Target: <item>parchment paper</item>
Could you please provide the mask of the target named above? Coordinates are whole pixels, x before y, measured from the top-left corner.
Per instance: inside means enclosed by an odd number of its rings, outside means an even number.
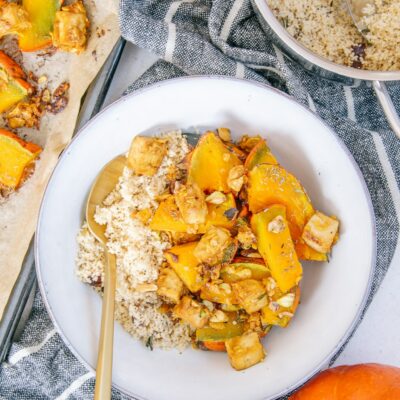
[[[43,147],[43,151],[36,165],[34,174],[24,185],[21,189],[0,205],[0,320],[12,289],[18,276],[23,259],[35,229],[40,202],[47,182],[61,152],[71,139],[76,122],[82,97],[88,86],[95,77],[120,35],[118,23],[118,0],[86,0],[85,4],[91,24],[89,41],[86,51],[78,55],[68,53],[58,52],[51,56],[42,57],[39,53],[23,53],[23,66],[26,71],[32,71],[39,77],[44,75],[48,77],[48,86],[51,92],[62,82],[68,81],[70,85],[68,106],[58,115],[46,114],[42,119],[40,130],[19,130],[21,135]]]

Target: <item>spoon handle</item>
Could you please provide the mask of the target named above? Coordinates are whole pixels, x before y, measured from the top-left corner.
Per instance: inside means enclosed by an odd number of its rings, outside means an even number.
[[[96,372],[96,379],[94,400],[109,400],[111,397],[112,373],[113,346],[114,324],[115,293],[116,283],[116,259],[114,254],[109,254],[105,247],[105,254],[107,261],[107,265],[105,269],[104,291],[102,309],[101,330],[98,351],[98,356]]]

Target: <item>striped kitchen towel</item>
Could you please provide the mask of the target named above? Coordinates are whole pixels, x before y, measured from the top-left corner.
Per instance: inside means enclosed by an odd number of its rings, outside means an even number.
[[[359,165],[370,191],[375,212],[378,243],[377,267],[368,304],[370,303],[388,269],[399,239],[400,199],[400,143],[391,131],[370,86],[363,82],[353,86],[346,86],[312,76],[300,66],[289,59],[274,46],[260,26],[250,0],[184,0],[178,1],[162,0],[121,0],[120,5],[121,34],[128,40],[156,54],[163,59],[155,64],[137,81],[129,88],[128,92],[163,79],[190,74],[220,74],[255,80],[281,89],[322,117],[335,131],[348,147]],[[14,343],[7,360],[0,368],[0,399],[14,400],[33,399],[88,399],[93,397],[94,376],[81,365],[62,342],[47,314],[39,293],[37,293],[32,314],[20,339]],[[391,85],[390,92],[400,112],[400,85]],[[114,389],[112,399],[128,399],[122,394]]]

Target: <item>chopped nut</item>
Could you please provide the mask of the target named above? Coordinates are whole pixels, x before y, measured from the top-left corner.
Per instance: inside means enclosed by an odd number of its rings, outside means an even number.
[[[214,304],[211,302],[207,300],[203,300],[203,304],[206,306],[209,311],[213,311],[214,309]]]
[[[70,85],[68,82],[63,82],[57,87],[52,96],[52,99],[50,103],[46,106],[46,110],[51,113],[56,114],[64,110],[68,103],[69,99],[68,93]]]
[[[217,131],[219,136],[223,141],[227,142],[231,141],[231,134],[229,129],[227,128],[218,128]]]
[[[247,152],[250,152],[258,143],[258,142],[263,139],[259,136],[260,135],[254,136],[243,135],[239,141],[238,146],[241,149]]]
[[[242,248],[246,249],[250,249],[257,241],[255,236],[253,232],[250,228],[249,226],[245,225],[241,226],[240,226],[238,231],[237,238],[240,243]]]
[[[293,293],[289,293],[285,295],[277,300],[275,301],[281,306],[287,308],[291,307],[293,305],[295,297],[295,294]]]
[[[219,286],[225,293],[230,294],[232,292],[231,287],[228,283],[221,283]]]
[[[276,302],[273,301],[268,304],[268,307],[271,311],[276,312],[279,310],[279,304]]]
[[[272,296],[274,294],[274,290],[276,287],[276,282],[272,277],[268,277],[266,280],[266,288],[269,295],[270,296]]]
[[[295,315],[294,314],[290,312],[285,311],[280,313],[279,312],[278,317],[280,318],[289,317],[287,318],[291,318]]]
[[[235,191],[238,192],[240,191],[244,183],[244,179],[245,169],[243,165],[239,165],[234,167],[229,171],[227,183],[229,188],[230,188]]]
[[[42,85],[42,84],[46,83],[48,79],[46,75],[43,75],[39,77],[38,80],[38,84]]]
[[[215,191],[205,198],[206,202],[217,205],[222,204],[226,201],[226,196],[224,193],[217,191]]]
[[[44,103],[50,103],[51,101],[51,95],[49,89],[48,90],[47,88],[43,90],[41,94],[41,101]]]
[[[157,290],[157,285],[153,283],[144,283],[137,285],[135,288],[136,291],[141,293],[152,292],[156,292]]]
[[[280,233],[284,231],[285,229],[285,223],[284,218],[280,215],[279,215],[269,222],[268,227],[268,231],[274,233]]]

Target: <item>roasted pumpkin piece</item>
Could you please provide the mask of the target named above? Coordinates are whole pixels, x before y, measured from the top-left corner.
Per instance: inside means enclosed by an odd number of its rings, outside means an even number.
[[[34,143],[26,142],[21,139],[16,135],[6,130],[0,129],[0,185],[13,189],[15,189],[19,186],[24,175],[24,172],[38,156],[42,149]]]
[[[246,159],[245,163],[245,167],[250,171],[252,169],[256,166],[260,164],[267,163],[265,164],[279,165],[276,159],[272,153],[265,140],[263,139],[258,142],[253,148],[250,152]]]
[[[165,140],[158,138],[142,136],[137,136],[133,139],[127,158],[128,164],[135,174],[140,175],[152,176],[156,174],[167,151],[167,143]]]
[[[251,219],[251,226],[257,238],[258,244],[258,250],[268,266],[272,276],[276,281],[278,286],[282,292],[286,292],[298,284],[302,277],[302,267],[298,259],[290,233],[287,220],[285,207],[281,205],[274,205],[261,212],[253,215]]]
[[[269,270],[262,259],[251,258],[241,257],[236,257],[231,264],[224,265],[221,270],[221,277],[225,282],[232,283],[240,281],[247,279],[252,279],[261,280],[270,276]]]
[[[223,329],[218,329],[212,328],[208,326],[196,330],[195,338],[196,342],[223,342],[228,339],[242,335],[244,331],[244,323],[240,321],[238,322],[235,320],[230,320],[224,324]]]
[[[195,182],[203,191],[207,192],[220,191],[226,193],[230,192],[227,182],[229,171],[234,167],[242,164],[238,157],[227,148],[221,140],[214,132],[206,132],[200,139],[190,158],[188,177],[188,182]]]
[[[336,218],[329,217],[318,211],[309,219],[309,220],[305,226],[302,234],[302,238],[306,244],[316,251],[322,253],[329,253],[334,242],[334,240],[339,228],[339,222]]]
[[[299,259],[302,260],[317,261],[324,262],[328,260],[327,254],[318,252],[309,246],[300,238],[295,245],[296,252]]]
[[[191,227],[185,223],[176,203],[174,196],[172,194],[160,203],[149,225],[150,229],[158,231],[166,231],[186,233],[196,229]]]
[[[10,3],[4,0],[0,0],[0,38],[6,35],[11,34],[18,34],[30,28],[31,25],[29,21],[29,17],[27,12],[21,5],[14,3]]]
[[[151,209],[150,208],[146,208],[144,209],[132,212],[131,215],[132,218],[136,219],[142,223],[143,225],[147,225],[153,214]]]
[[[174,316],[181,319],[195,329],[198,328],[203,328],[207,323],[210,317],[210,312],[205,306],[188,296],[184,296],[178,304],[174,307],[173,312]]]
[[[205,224],[199,227],[199,232],[204,233],[212,226],[217,226],[222,228],[231,229],[234,225],[238,212],[236,208],[236,204],[235,197],[230,193],[225,195],[225,200],[221,204],[217,204],[209,202],[207,203],[208,211],[206,220]]]
[[[263,284],[259,281],[252,279],[247,279],[232,284],[233,291],[241,307],[244,308],[247,313],[251,314],[258,311],[268,303],[267,291]]]
[[[52,43],[51,33],[53,30],[53,26],[56,13],[60,8],[62,4],[63,0],[22,0],[22,5],[29,15],[29,20],[31,24],[30,28],[24,31],[19,34],[19,46],[21,50],[27,52],[40,50],[51,45]]]
[[[0,113],[5,111],[28,96],[33,90],[32,86],[26,81],[26,75],[20,66],[3,52],[0,50]]]
[[[78,0],[56,12],[54,22],[54,29],[52,35],[53,45],[61,50],[78,54],[85,50],[87,41],[88,29],[90,25],[84,5],[82,1]]]
[[[176,246],[164,252],[165,257],[171,267],[172,267],[179,277],[191,292],[197,292],[203,286],[204,282],[202,267],[199,261],[194,254],[194,250],[199,242],[194,242]]]
[[[295,242],[299,239],[303,231],[304,226],[309,219],[314,214],[314,210],[310,200],[299,182],[294,176],[278,165],[260,164],[255,167],[249,172],[248,191],[248,200],[250,212],[257,213],[274,204],[283,204],[286,208],[286,215],[292,237]]]
[[[211,226],[202,237],[195,248],[193,252],[196,259],[203,263],[210,265],[215,265],[220,263],[224,261],[225,252],[228,247],[233,241],[231,237],[230,233],[227,229],[219,227]]]
[[[183,293],[184,287],[183,283],[176,273],[172,268],[162,268],[159,274],[157,282],[157,294],[168,303],[172,303],[177,304],[179,301]]]
[[[260,341],[258,334],[254,332],[248,332],[241,336],[231,338],[226,340],[225,343],[226,348],[230,362],[233,368],[237,370],[242,370],[250,367],[260,362],[265,358],[265,354],[264,349]]]
[[[221,304],[230,305],[234,305],[239,303],[234,293],[230,284],[226,283],[218,283],[208,282],[201,288],[200,295],[201,299]]]
[[[277,325],[282,327],[286,327],[294,316],[296,310],[300,300],[300,287],[295,287],[289,292],[285,294],[280,291],[279,289],[275,289],[275,291],[269,299],[268,305],[264,306],[261,311],[261,320],[263,325]]]
[[[225,342],[221,341],[207,341],[201,342],[203,341],[199,341],[196,343],[199,349],[208,351],[221,352],[226,352]]]
[[[190,224],[201,224],[205,223],[208,211],[204,193],[197,185],[196,183],[190,183],[192,184],[181,185],[176,189],[174,194],[176,203],[180,212],[185,223]]]

